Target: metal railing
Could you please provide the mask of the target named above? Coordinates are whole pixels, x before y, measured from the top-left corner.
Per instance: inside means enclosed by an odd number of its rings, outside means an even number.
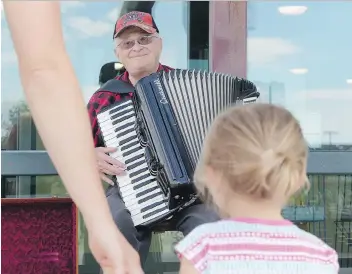
[[[296,223],[297,225],[322,239],[336,250],[339,254],[341,273],[351,271],[352,265],[352,157],[352,151],[311,151],[309,155],[308,164],[308,171],[311,184],[311,189],[308,195],[295,198],[283,212],[286,217]],[[3,182],[5,177],[23,176],[32,177],[39,176],[58,175],[46,151],[2,151],[2,159],[1,163],[2,173],[2,187],[4,186]],[[162,262],[161,256],[150,255],[147,263],[150,273],[178,272],[178,262]]]

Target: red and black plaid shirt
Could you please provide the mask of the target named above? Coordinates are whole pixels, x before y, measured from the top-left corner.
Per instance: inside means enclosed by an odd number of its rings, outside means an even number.
[[[90,99],[87,106],[91,123],[94,142],[95,147],[105,146],[104,145],[100,136],[100,130],[97,121],[97,115],[101,110],[101,109],[105,107],[121,100],[121,96],[118,94],[105,91],[101,91],[94,94]],[[129,79],[129,75],[127,71],[126,71],[121,75],[115,78],[125,82],[131,84],[132,89],[132,85]],[[160,64],[158,70],[159,71],[163,70],[168,71],[173,70],[170,67]]]

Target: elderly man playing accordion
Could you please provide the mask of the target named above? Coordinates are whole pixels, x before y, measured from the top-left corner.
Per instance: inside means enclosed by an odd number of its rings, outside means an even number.
[[[145,225],[136,219],[135,215],[140,216],[143,212],[142,207],[127,208],[126,201],[130,205],[134,203],[148,205],[148,194],[151,198],[150,205],[144,212],[153,214],[153,209],[157,209],[157,205],[153,208],[153,190],[146,184],[141,192],[129,190],[131,195],[124,197],[121,184],[124,184],[124,190],[129,182],[119,180],[119,178],[128,178],[129,172],[126,168],[127,164],[115,158],[119,145],[109,147],[103,139],[98,119],[99,115],[105,108],[131,97],[134,87],[139,80],[154,73],[161,71],[169,71],[173,69],[159,63],[162,47],[162,39],[159,35],[158,29],[151,14],[134,11],[121,16],[116,22],[113,36],[116,56],[126,69],[125,73],[115,78],[127,84],[123,88],[130,88],[131,93],[120,94],[119,92],[112,92],[102,86],[91,98],[88,105],[97,157],[97,163],[103,180],[111,185],[107,190],[106,195],[115,223],[132,246],[139,252],[142,264],[146,261],[151,239],[152,225]],[[202,224],[219,220],[217,214],[203,204],[196,202],[174,213],[171,220],[173,228],[186,235],[196,227]]]

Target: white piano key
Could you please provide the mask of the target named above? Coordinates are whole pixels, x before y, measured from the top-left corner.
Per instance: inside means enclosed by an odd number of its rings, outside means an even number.
[[[122,137],[118,138],[111,139],[106,142],[106,145],[109,147],[118,147],[120,142],[132,136],[136,135],[136,133],[134,132],[130,132],[132,133],[129,133]]]
[[[142,164],[130,170],[127,170],[127,171],[132,179],[133,176],[130,175],[135,172],[136,172],[145,168],[148,168],[148,166],[145,162],[144,164]]]
[[[116,178],[118,181],[120,187],[121,187],[127,183],[128,181],[130,182],[136,177],[138,177],[137,178],[141,176],[141,174],[145,174],[147,172],[148,175],[149,173],[148,169],[146,172],[140,173],[137,176],[131,176],[131,174],[140,170],[144,169],[148,167],[146,163],[141,165],[140,165],[131,170],[127,170],[125,171],[126,175],[120,176],[116,176]]]
[[[103,122],[99,123],[101,128],[102,128],[102,130],[106,128],[108,128],[108,129],[112,127],[113,126],[113,122],[117,121],[115,120],[120,120],[124,121],[123,118],[126,117],[130,116],[131,115],[135,113],[132,111],[130,111],[126,113],[118,116],[112,119],[109,119]],[[117,124],[119,124],[118,122]]]
[[[132,219],[135,225],[135,226],[141,224],[145,222],[153,219],[166,213],[170,211],[168,210],[170,209],[166,208],[162,211],[157,213],[156,214],[151,216],[147,218],[144,218],[142,217],[149,213],[160,208],[162,208],[166,206],[164,205],[160,205],[152,210],[138,214],[139,215],[132,216]]]
[[[124,159],[125,161],[141,153],[141,152],[145,152],[145,148],[143,148],[139,143],[137,144],[132,146],[127,149],[124,150],[123,151],[121,146],[118,146],[116,151],[112,153],[111,154],[110,156],[115,158],[119,158],[123,157],[126,159]],[[138,148],[139,148],[139,150],[128,155],[124,156],[121,156],[125,153],[127,153]],[[132,157],[130,156],[133,155]]]
[[[123,192],[129,191],[129,190],[134,188],[135,186],[140,184],[144,184],[146,185],[150,183],[149,181],[151,180],[155,180],[156,178],[155,176],[151,176],[151,175],[147,177],[142,179],[136,183],[133,183],[132,185],[131,181],[129,184],[122,186],[120,186],[120,191]],[[139,193],[141,190],[138,189]]]
[[[113,115],[120,112],[125,110],[128,109],[132,108],[133,110],[133,105],[131,105],[131,101],[127,101],[125,102],[120,104],[108,110],[98,114],[97,117],[97,119],[103,122],[104,121],[108,119]],[[121,110],[117,111],[113,111],[118,108],[121,108]]]
[[[149,171],[147,170],[141,173],[134,177],[130,175],[132,172],[126,170],[125,173],[125,175],[116,176],[117,181],[120,188],[125,186],[129,184],[132,184],[132,179],[133,181],[135,177],[139,178],[141,174],[149,174]],[[144,168],[141,168],[137,167],[137,168],[133,170],[136,171]]]
[[[150,192],[146,195],[145,196],[131,199],[124,199],[125,204],[128,209],[129,207],[129,206],[139,203],[139,201],[140,201],[146,197],[160,193],[161,190],[159,189],[155,189],[157,190],[154,190]]]
[[[129,146],[133,143],[138,141],[139,142],[138,138],[137,137],[130,140],[126,143],[125,143],[122,145],[121,145],[121,149],[122,148],[126,149],[127,146]],[[120,145],[116,145],[118,146],[114,146],[118,148],[120,147]],[[111,157],[111,154],[117,153],[115,152],[111,153],[110,155]],[[115,143],[119,142],[117,140],[116,139]],[[126,151],[130,149],[129,147]]]
[[[131,157],[119,157],[113,158],[128,166],[136,163],[145,159],[145,151],[143,150],[141,150],[137,152],[135,156]],[[127,163],[126,162],[126,161],[132,159],[130,158],[136,157],[137,158],[133,159],[134,160]]]
[[[113,120],[106,121],[105,124],[99,124],[101,131],[101,132],[105,132],[107,133],[103,134],[103,137],[105,137],[105,135],[110,135],[108,134],[111,130],[115,130],[117,128],[122,126],[126,124],[125,121],[130,121],[127,123],[135,123],[136,119],[135,117],[130,117],[129,119],[125,120],[122,122],[116,123],[112,123],[116,120],[120,118],[117,118]]]
[[[132,205],[128,208],[131,213],[132,216],[137,214],[140,213],[143,208],[145,208],[150,205],[158,202],[165,201],[165,196],[161,194],[161,195],[156,196],[156,197],[149,200],[145,202],[139,204],[139,203]]]
[[[117,134],[115,130],[120,127],[124,124],[126,124],[130,123],[135,122],[135,117],[131,117],[123,122],[123,124],[118,123],[113,125],[112,123],[111,126],[112,127],[105,127],[102,132],[103,137],[108,138],[112,133],[113,135]],[[134,127],[134,125],[126,128],[125,131],[128,128]]]
[[[131,184],[131,183],[134,178],[139,178],[145,175],[150,174],[148,170],[145,171],[141,173],[137,176],[133,178],[131,178],[127,170],[125,175],[116,176],[119,187],[122,187],[126,185]]]
[[[120,190],[123,198],[127,197],[133,194],[134,196],[135,194],[137,198],[137,194],[138,194],[147,190],[155,187],[159,187],[158,183],[156,182],[151,182],[153,183],[149,183],[144,186],[139,188],[135,190],[134,191],[133,186],[129,187],[126,187],[122,190]]]

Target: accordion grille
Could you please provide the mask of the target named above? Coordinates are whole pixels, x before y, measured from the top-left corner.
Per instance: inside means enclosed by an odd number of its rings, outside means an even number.
[[[192,167],[194,168],[199,158],[204,138],[212,122],[218,114],[222,112],[235,103],[241,95],[251,89],[255,90],[255,86],[250,82],[246,80],[228,75],[201,71],[193,71],[177,69],[167,72],[160,73],[159,79],[170,104],[172,108],[190,158]]]

